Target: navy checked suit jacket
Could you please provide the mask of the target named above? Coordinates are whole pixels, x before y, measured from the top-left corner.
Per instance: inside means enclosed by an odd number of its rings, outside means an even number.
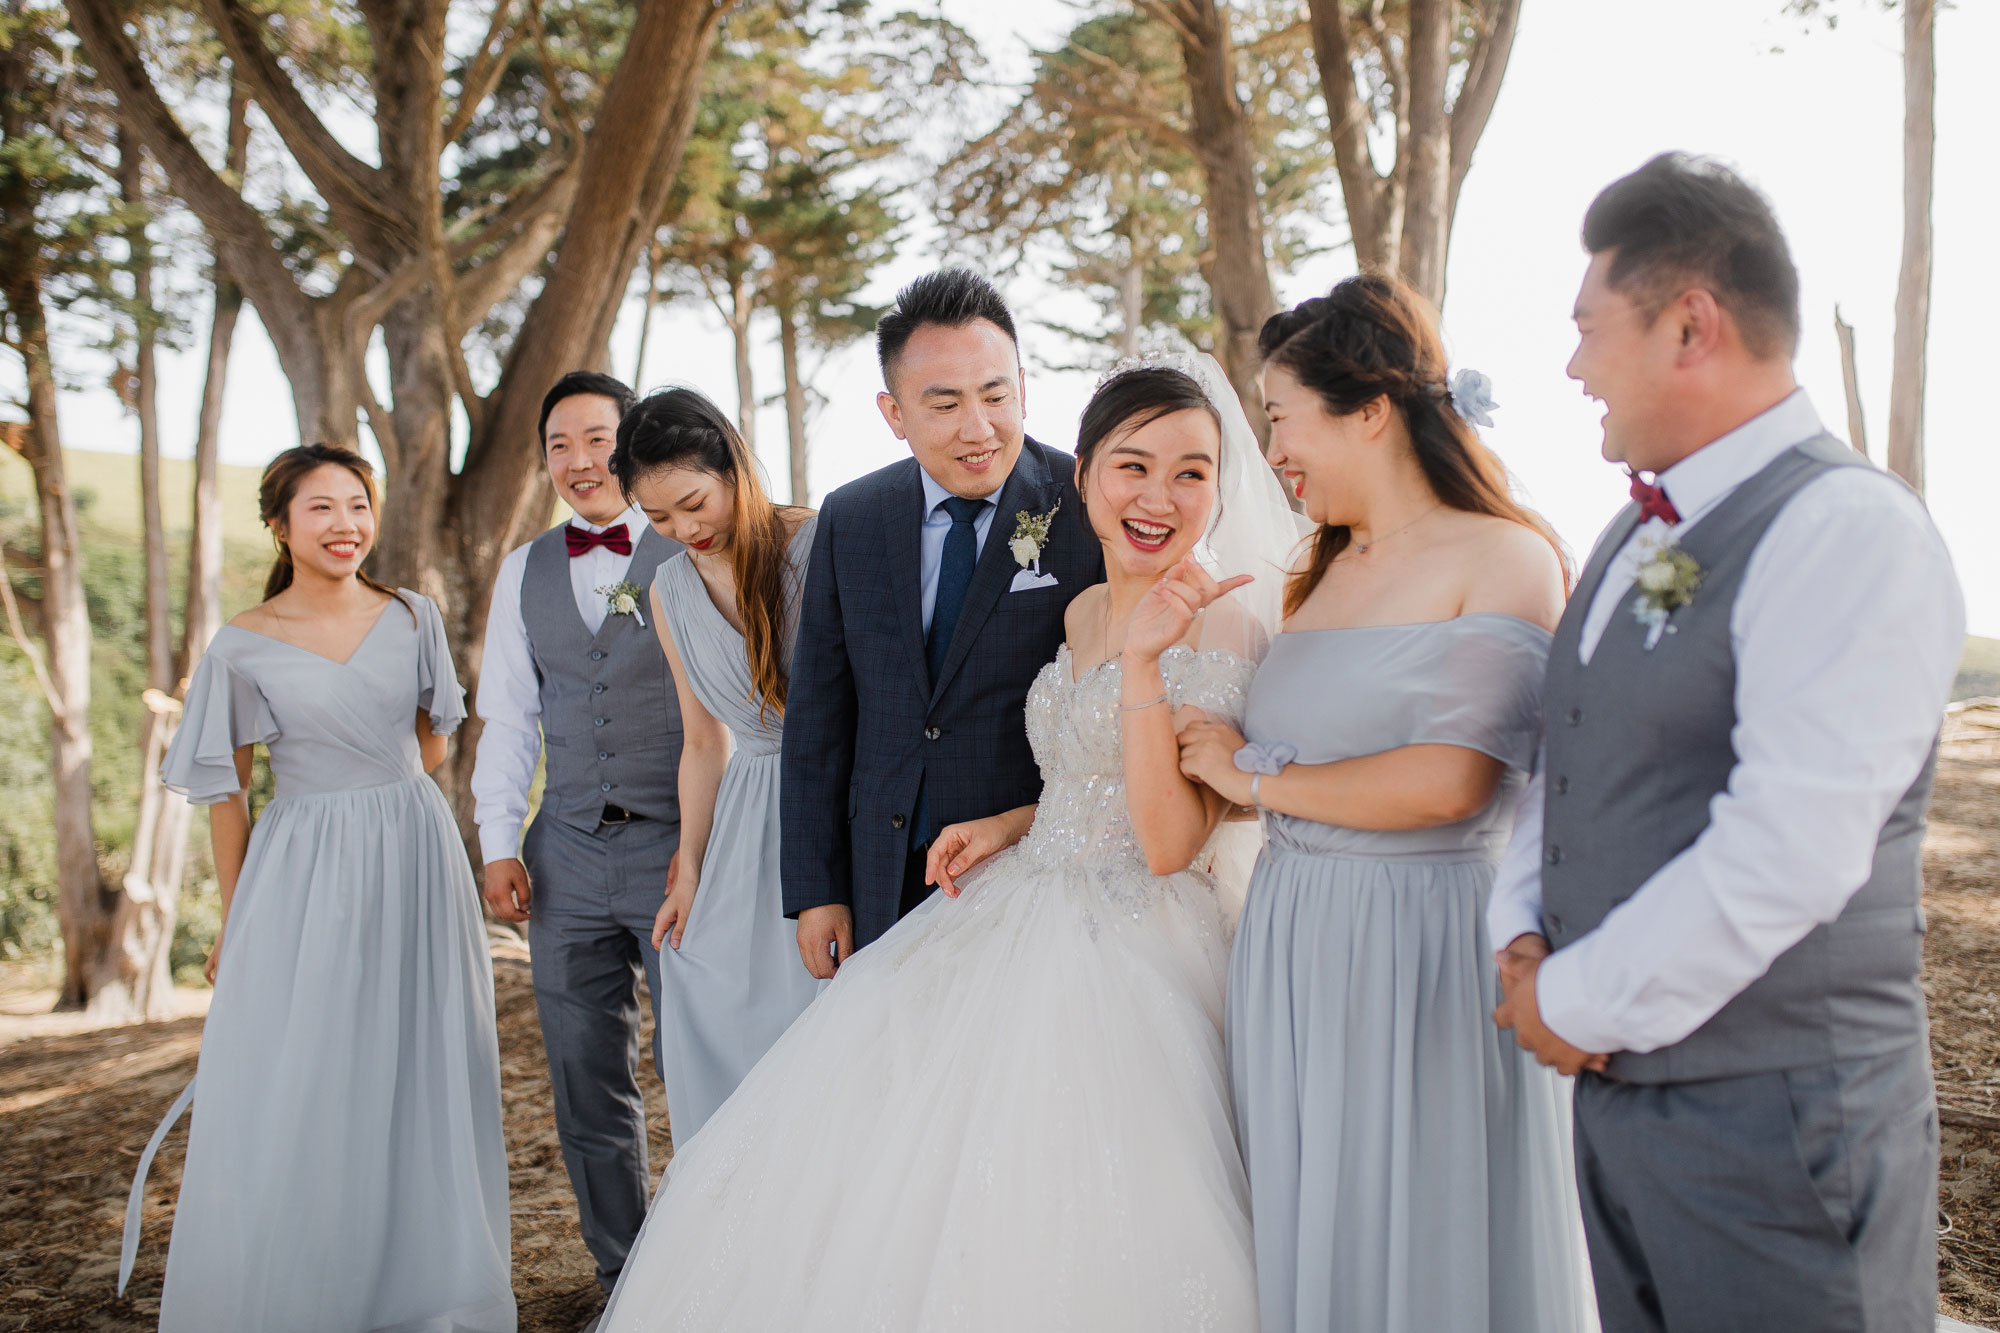
[[[918,462],[907,458],[832,491],[821,508],[805,586],[788,692],[781,765],[781,880],[785,915],[836,902],[852,906],[857,949],[885,933],[897,916],[920,782],[935,829],[1037,802],[1042,782],[1024,729],[1026,692],[1064,640],[1064,609],[1078,593],[1103,579],[1102,547],[1084,523],[1072,456],[1027,439],[997,504],[939,680],[932,682],[926,662],[921,601],[920,535],[924,502]],[[1054,586],[1010,592],[1019,567],[1008,547],[1020,512],[1043,514],[1061,502],[1040,567],[1057,578]]]

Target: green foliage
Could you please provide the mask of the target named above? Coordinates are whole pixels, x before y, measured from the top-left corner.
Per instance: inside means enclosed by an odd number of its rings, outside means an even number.
[[[1002,271],[1040,260],[1065,286],[1088,291],[1108,317],[1094,330],[1046,325],[1096,348],[1162,336],[1212,351],[1218,326],[1203,265],[1210,254],[1204,177],[1195,155],[1182,56],[1174,32],[1152,17],[1123,7],[1085,15],[1058,48],[1037,52],[1029,84],[992,129],[963,145],[940,174],[935,189],[937,211],[952,239]],[[1314,251],[1312,232],[1332,163],[1324,150],[1315,71],[1296,5],[1256,0],[1235,7],[1243,89],[1261,174],[1260,191],[1271,261],[1283,270]]]

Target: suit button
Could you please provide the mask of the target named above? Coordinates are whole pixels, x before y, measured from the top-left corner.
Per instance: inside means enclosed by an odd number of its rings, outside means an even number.
[[[1571,708],[1566,715],[1566,720],[1567,724],[1574,727],[1580,725],[1584,715],[1580,708]]]
[[[601,661],[605,656],[604,650],[593,650],[590,655],[592,661]]]
[[[938,728],[934,726],[926,728],[924,733],[925,739],[932,741],[936,741],[941,738],[942,731]]]
[[[1569,780],[1566,775],[1556,777],[1554,785],[1554,790],[1559,796],[1567,793],[1569,789]]]
[[[601,716],[594,718],[593,722],[595,727],[602,727],[607,724],[607,719]]]
[[[606,782],[601,784],[600,783],[601,790],[608,793],[612,788],[612,784]]]
[[[906,817],[901,813],[892,815],[890,822],[893,828],[899,830],[903,829],[906,825]]]
[[[606,687],[602,682],[593,684],[592,689],[593,694],[600,694],[605,692]]]
[[[1553,866],[1560,864],[1563,858],[1562,848],[1556,846],[1551,846],[1546,850],[1545,859],[1548,865]]]

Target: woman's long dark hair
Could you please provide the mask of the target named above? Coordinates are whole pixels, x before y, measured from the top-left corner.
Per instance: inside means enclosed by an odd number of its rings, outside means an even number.
[[[333,465],[346,468],[361,482],[371,510],[379,516],[380,512],[371,465],[359,453],[338,445],[317,443],[294,447],[276,455],[263,472],[259,488],[260,516],[267,526],[286,521],[290,505],[304,479],[322,466]],[[278,554],[265,582],[264,601],[270,600],[293,584],[295,569],[287,541],[278,538],[272,529]],[[363,572],[357,572],[357,580],[371,589],[395,597],[396,592]]]
[[[736,429],[716,405],[694,389],[670,388],[646,396],[622,416],[608,468],[629,500],[634,484],[653,470],[675,467],[694,468],[734,485],[734,525],[729,552],[754,692],[762,716],[767,708],[783,718],[788,686],[788,666],[783,654],[782,635],[787,599],[789,533],[783,515],[787,511],[767,498],[756,462]]]
[[[1319,396],[1328,414],[1347,416],[1382,396],[1403,419],[1417,462],[1434,494],[1448,508],[1503,518],[1534,529],[1548,541],[1562,563],[1566,591],[1570,572],[1558,537],[1541,516],[1512,498],[1504,466],[1452,406],[1447,379],[1447,363],[1434,312],[1417,292],[1399,279],[1379,274],[1363,274],[1338,283],[1326,297],[1314,298],[1267,320],[1259,335],[1259,349],[1267,364],[1279,365]],[[1323,579],[1329,566],[1353,539],[1348,526],[1322,525],[1313,541],[1308,560],[1287,582],[1283,613],[1295,614]]]

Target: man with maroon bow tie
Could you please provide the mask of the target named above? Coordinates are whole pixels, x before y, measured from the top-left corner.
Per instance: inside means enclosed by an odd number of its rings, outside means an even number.
[[[663,650],[642,609],[656,567],[679,549],[630,508],[606,466],[632,391],[608,375],[579,371],[564,375],[544,398],[539,429],[551,483],[575,516],[506,556],[500,569],[488,618],[477,710],[484,724],[472,785],[485,865],[484,896],[496,918],[528,923],[534,984],[566,1166],[579,1200],[581,1229],[606,1291],[614,1284],[645,1215],[652,1180],[636,1065],[639,1035],[638,980],[642,967],[657,1007],[659,958],[649,939],[678,840],[677,774],[682,735],[675,690]],[[545,751],[548,768],[539,813],[522,837],[536,764]]]

